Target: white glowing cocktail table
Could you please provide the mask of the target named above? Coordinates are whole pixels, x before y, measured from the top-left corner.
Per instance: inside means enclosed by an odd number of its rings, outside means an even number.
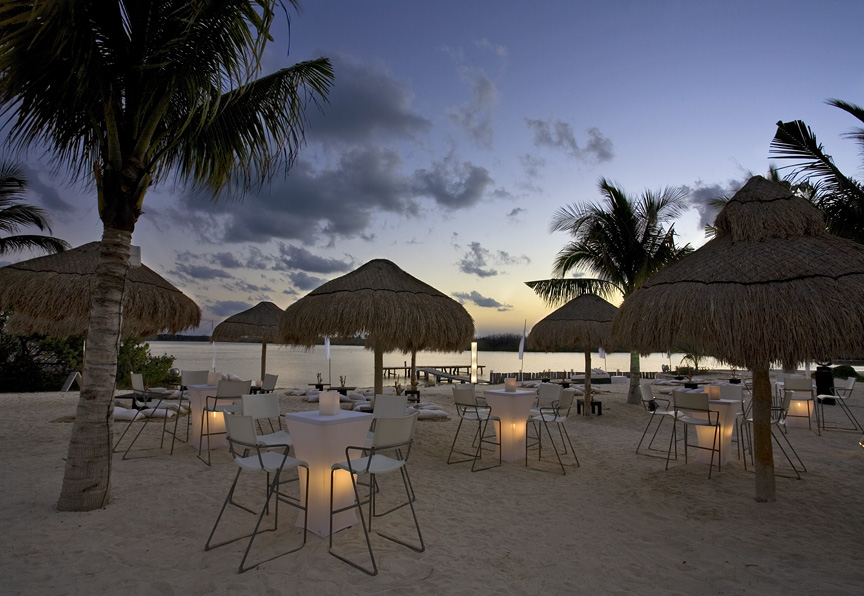
[[[186,391],[190,402],[191,432],[189,444],[198,450],[200,441],[202,451],[207,450],[208,442],[206,438],[201,442],[202,424],[202,412],[206,404],[206,396],[216,396],[218,386],[213,385],[189,385]],[[214,449],[227,445],[224,417],[222,412],[208,412],[209,420],[209,428],[211,433],[223,433],[210,436],[209,441],[210,449]],[[219,400],[219,405],[231,404],[234,400]]]
[[[331,467],[335,463],[347,460],[345,450],[349,446],[363,446],[373,418],[372,414],[343,410],[333,416],[321,416],[318,411],[313,411],[285,414],[286,425],[293,442],[294,456],[309,463],[308,530],[322,537],[328,536],[330,532],[329,519]],[[355,498],[349,473],[340,469],[334,476],[334,509],[351,505]],[[351,509],[334,515],[333,532],[357,524],[355,510]],[[300,468],[302,487],[305,477],[305,470]],[[303,515],[297,519],[297,526],[303,526]]]
[[[485,390],[483,394],[491,409],[491,415],[501,419],[501,435],[498,439],[501,443],[501,456],[503,461],[517,461],[525,458],[526,423],[530,415],[531,407],[537,397],[536,392],[527,390],[506,391],[502,390]]]
[[[709,410],[718,412],[720,428],[720,465],[727,465],[731,449],[731,440],[737,414],[741,406],[741,400],[735,399],[709,399]],[[715,432],[714,427],[696,426],[697,437],[699,446],[710,450],[714,446]],[[712,460],[712,453],[700,448],[696,460],[702,463],[710,464]],[[688,415],[701,418],[708,418],[707,414],[700,412],[688,412]],[[716,455],[713,462],[718,463]],[[708,387],[709,390],[714,388]]]

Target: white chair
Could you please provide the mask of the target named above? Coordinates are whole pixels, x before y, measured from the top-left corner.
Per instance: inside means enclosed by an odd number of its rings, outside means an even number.
[[[191,403],[187,394],[189,385],[203,385],[207,384],[209,371],[205,370],[195,371],[189,371],[183,370],[181,373],[180,393],[178,399],[178,403],[182,411],[184,399],[187,403],[186,409],[191,410]],[[175,441],[179,440],[183,442],[188,442],[189,438],[189,430],[191,426],[191,414],[187,417],[185,439],[177,439],[177,433],[180,415],[175,419],[173,431],[166,430],[163,426],[163,441],[165,433],[171,434],[172,438],[170,454],[173,454]]]
[[[666,468],[667,471],[674,444],[676,458],[677,460],[677,430],[679,422],[684,425],[684,440],[685,464],[688,463],[688,426],[714,428],[712,447],[704,447],[697,444],[696,448],[711,451],[711,458],[708,476],[710,480],[713,469],[715,451],[717,455],[718,472],[722,461],[719,411],[711,410],[709,406],[709,398],[707,393],[690,393],[679,391],[673,391],[673,430],[667,455]]]
[[[774,441],[792,468],[797,479],[800,479],[800,472],[806,472],[806,469],[800,457],[792,445],[787,435],[782,429],[785,424],[788,413],[793,396],[791,391],[784,391],[782,396],[775,396],[771,403],[770,425],[771,435]],[[800,470],[795,465],[778,437],[782,437],[800,466]],[[751,428],[753,424],[753,420],[752,415],[744,418],[744,424],[745,428]],[[751,462],[753,457],[752,432],[748,432],[747,437],[751,442],[750,446]],[[745,451],[744,464],[747,471],[747,460]],[[779,433],[775,432],[775,428],[779,430]]]
[[[501,465],[501,441],[493,441],[485,437],[486,430],[490,421],[498,424],[498,432],[497,437],[501,437],[500,418],[491,415],[491,409],[487,406],[480,406],[473,385],[462,384],[453,386],[454,401],[459,421],[447,460],[448,464],[472,462],[472,471],[480,471]],[[471,424],[476,423],[477,427],[473,437],[471,445],[473,452],[456,450],[456,446],[462,426],[466,420]],[[498,446],[498,465],[484,468],[477,468],[477,463],[481,460],[483,443],[494,444]],[[453,454],[468,456],[468,459],[452,460]]]
[[[542,457],[542,433],[540,429],[541,424],[545,429],[563,474],[567,475],[561,456],[567,454],[567,446],[569,446],[577,467],[579,467],[579,462],[568,433],[564,424],[567,420],[574,401],[575,389],[569,388],[559,392],[561,397],[547,406],[538,407],[538,414],[531,417],[530,420],[535,430],[538,450],[538,462]],[[562,446],[560,452],[556,445],[549,427],[553,422],[557,427],[559,436]],[[528,445],[526,440],[526,465]]]
[[[331,555],[370,575],[377,575],[378,571],[369,534],[373,519],[392,513],[408,506],[411,511],[419,546],[378,532],[380,536],[417,552],[423,552],[425,547],[414,507],[415,496],[407,470],[407,463],[410,453],[418,414],[416,413],[398,418],[380,418],[377,423],[374,443],[370,449],[365,446],[350,446],[346,448],[346,461],[333,464],[331,471],[330,518],[329,551]],[[365,567],[334,551],[333,542],[333,514],[356,508],[362,526],[372,568]],[[380,493],[384,490],[377,477],[397,471],[400,473],[406,496],[404,501],[383,512],[378,512],[377,505]],[[354,504],[335,510],[332,490],[334,473],[343,470],[349,472],[355,496]],[[361,499],[358,480],[362,477],[368,477],[368,496]],[[368,505],[368,524],[363,509],[363,505]]]
[[[856,431],[864,429],[853,414],[846,401],[852,394],[856,381],[856,377],[850,376],[840,388],[834,387],[833,394],[824,394],[816,396],[816,402],[819,413],[819,418],[822,430],[849,430]],[[839,405],[844,414],[852,425],[852,427],[839,426],[839,425],[826,426],[824,406],[827,404],[832,405]]]
[[[647,451],[654,451],[661,452],[666,450],[653,448],[653,443],[660,429],[664,420],[668,417],[674,418],[676,412],[670,407],[671,403],[670,400],[662,398],[655,398],[650,384],[640,384],[642,406],[649,415],[649,418],[636,449],[636,454],[652,457],[664,457],[658,454],[655,455],[650,453],[640,452],[642,445],[652,423],[657,419],[657,424],[647,447]]]
[[[791,400],[807,402],[807,415],[790,413],[787,408],[786,418],[806,418],[808,422],[808,426],[812,431],[811,416],[815,411],[817,427],[817,434],[821,434],[819,411],[816,407],[815,393],[812,380],[808,378],[801,377],[797,376],[787,376],[784,380],[784,385],[783,390],[784,394],[791,393]]]
[[[274,393],[267,393],[263,394],[241,395],[241,414],[252,418],[257,425],[259,445],[269,446],[294,445],[290,434],[282,428],[281,422],[282,418],[279,405],[278,396]],[[265,431],[262,427],[262,421],[269,425],[269,432]]]
[[[543,406],[548,406],[555,402],[557,402],[561,399],[563,388],[561,384],[547,383],[541,383],[537,392],[537,407],[531,410],[531,415],[534,416],[539,415],[539,408]]]
[[[178,403],[166,402],[174,393],[163,388],[146,388],[141,374],[131,372],[130,376],[133,393],[122,397],[129,397],[132,401],[132,408],[140,411],[144,417],[143,422],[123,453],[122,459],[127,460],[130,451],[152,418],[163,418],[163,439],[168,418],[179,414],[182,410]],[[114,445],[113,452],[118,452],[121,443],[133,424],[139,417],[131,418]],[[161,449],[164,442],[160,442]]]
[[[201,434],[199,438],[198,458],[209,466],[211,462],[210,451],[210,435],[224,434],[228,431],[211,432],[210,425],[211,414],[220,413],[226,418],[225,414],[233,414],[240,413],[242,407],[240,401],[242,395],[250,393],[251,381],[218,380],[216,395],[207,395],[201,415]],[[201,452],[205,435],[207,439],[207,459],[202,458]],[[227,404],[223,402],[229,400],[233,403]],[[223,403],[219,403],[221,399]]]
[[[407,406],[408,396],[404,395],[378,394],[373,397],[372,404],[372,412],[373,416],[372,427],[367,436],[366,444],[370,447],[373,443],[375,424],[378,419],[385,418],[397,418],[407,416]]]
[[[307,512],[306,507],[282,494],[279,489],[284,470],[301,467],[306,468],[306,484],[302,502],[306,503],[308,495],[308,463],[289,456],[289,445],[281,445],[284,449],[280,452],[265,449],[260,443],[256,434],[254,421],[250,416],[234,415],[225,417],[230,452],[237,466],[236,474],[211,532],[205,545],[205,551],[248,537],[249,540],[239,566],[240,574],[263,563],[296,551],[305,546],[307,529]],[[273,475],[273,481],[269,482],[266,499],[257,516],[257,521],[252,533],[235,538],[216,544],[211,544],[224,512],[229,504],[253,514],[257,512],[233,501],[233,496],[242,471],[253,472],[266,472],[268,476]],[[304,516],[303,541],[300,546],[273,556],[247,567],[245,563],[257,534],[261,531],[275,531],[278,527],[278,510],[280,501],[302,510]],[[276,500],[273,529],[259,530],[264,515],[269,512],[269,505],[275,494]]]
[[[260,393],[270,393],[275,390],[276,382],[278,378],[278,375],[270,374],[265,374],[262,384],[259,390]]]

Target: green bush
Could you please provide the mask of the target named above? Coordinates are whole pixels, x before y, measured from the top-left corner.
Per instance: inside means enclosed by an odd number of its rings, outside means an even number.
[[[860,378],[856,370],[850,365],[838,365],[832,368],[832,373],[834,378],[838,378],[847,379],[850,377]]]
[[[130,338],[123,341],[118,354],[117,377],[117,387],[127,389],[131,387],[131,379],[130,374],[134,372],[142,374],[145,387],[169,385],[178,385],[180,381],[178,377],[169,373],[174,363],[174,357],[166,354],[159,356],[152,356],[149,351],[149,346],[139,338]]]

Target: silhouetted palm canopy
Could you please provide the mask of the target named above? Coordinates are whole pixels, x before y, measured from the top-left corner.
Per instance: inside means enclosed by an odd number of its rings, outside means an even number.
[[[20,168],[7,163],[0,163],[0,234],[0,254],[27,249],[35,249],[50,253],[62,252],[70,246],[64,241],[50,236],[23,234],[16,234],[23,227],[33,227],[51,232],[47,214],[42,208],[21,203],[27,183],[23,172]]]
[[[150,185],[170,178],[217,196],[223,188],[238,192],[263,184],[290,167],[305,139],[305,107],[325,101],[334,75],[326,57],[263,73],[260,65],[271,40],[271,26],[286,4],[281,0],[87,0],[63,1],[3,0],[0,9],[0,114],[9,120],[9,140],[14,147],[45,150],[74,177],[93,180],[103,232],[91,309],[83,384],[70,443],[58,509],[82,511],[99,508],[110,502],[111,416],[124,282],[129,266],[131,238]]]
[[[568,232],[574,239],[559,252],[554,262],[553,271],[555,279],[526,282],[549,306],[557,306],[581,294],[591,293],[610,298],[619,294],[626,298],[655,272],[690,251],[689,245],[678,247],[675,242],[674,226],[666,224],[686,209],[685,194],[680,188],[667,188],[659,192],[645,191],[637,198],[632,198],[614,184],[601,177],[598,187],[604,199],[603,203],[573,204],[557,210],[549,230]],[[631,358],[631,387],[628,401],[638,403],[641,398],[638,391],[638,354]],[[597,277],[564,278],[569,272],[581,269],[586,270]]]
[[[859,181],[845,175],[839,170],[807,124],[801,120],[788,122],[778,122],[776,134],[771,144],[770,154],[779,159],[797,162],[781,169],[792,168],[787,179],[796,184],[807,183],[812,186],[813,194],[811,200],[822,210],[829,232],[864,244],[864,185]],[[864,108],[833,98],[827,104],[843,109],[864,124]],[[855,141],[864,153],[864,128],[858,127],[853,129],[845,136]]]

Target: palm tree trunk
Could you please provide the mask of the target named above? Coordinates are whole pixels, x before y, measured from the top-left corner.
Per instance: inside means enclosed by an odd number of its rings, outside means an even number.
[[[585,373],[584,392],[583,415],[587,417],[590,416],[591,410],[591,403],[592,399],[591,392],[591,350],[587,346],[585,349]]]
[[[105,507],[111,500],[111,474],[113,431],[113,401],[122,313],[122,301],[130,255],[131,232],[106,227],[103,232],[99,264],[96,271],[83,373],[83,382],[69,444],[61,493],[57,508],[62,511],[89,511]]]
[[[375,376],[374,383],[374,391],[375,395],[383,394],[383,351],[376,342],[374,349],[374,372]]]
[[[640,356],[638,352],[631,352],[630,379],[627,403],[635,405],[641,405],[641,394],[640,385],[641,381],[640,366]]]
[[[776,488],[775,484],[773,450],[771,431],[771,391],[768,364],[753,367],[753,398],[752,403],[756,502],[772,502],[776,500]]]

